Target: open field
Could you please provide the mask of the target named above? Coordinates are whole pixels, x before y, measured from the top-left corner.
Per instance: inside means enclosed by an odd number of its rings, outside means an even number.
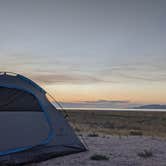
[[[84,139],[89,148],[89,151],[56,158],[51,159],[40,163],[34,163],[27,166],[50,166],[54,165],[65,166],[90,166],[94,165],[103,166],[111,166],[109,165],[118,166],[165,166],[166,160],[166,113],[162,112],[148,112],[106,111],[96,111],[70,110],[68,112],[72,126],[73,126],[79,135],[83,136]]]
[[[147,137],[141,136],[128,136],[130,137],[122,136],[123,137],[115,136],[108,136],[102,137],[100,136],[96,137],[92,137],[84,135],[85,140],[89,147],[89,151],[60,157],[54,158],[43,162],[31,164],[27,166],[61,166],[165,166],[166,160],[166,141],[162,139],[158,138]]]
[[[121,135],[140,135],[160,137],[166,137],[166,112],[155,112],[133,111],[106,111],[80,110],[68,110],[67,113],[68,113],[73,126],[77,132],[80,132],[92,134],[94,133],[101,134]]]

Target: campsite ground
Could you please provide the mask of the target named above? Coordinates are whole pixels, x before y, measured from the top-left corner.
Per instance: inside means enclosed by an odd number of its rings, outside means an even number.
[[[166,113],[160,112],[141,112],[107,111],[87,111],[69,110],[69,116],[71,119],[72,124],[79,135],[82,135],[89,147],[89,151],[77,154],[51,159],[47,161],[36,164],[31,164],[31,166],[50,166],[54,165],[65,166],[89,166],[93,165],[104,166],[110,165],[117,166],[165,166],[166,162]]]

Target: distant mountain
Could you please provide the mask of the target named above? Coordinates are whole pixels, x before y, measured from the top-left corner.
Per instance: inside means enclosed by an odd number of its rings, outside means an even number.
[[[151,105],[146,105],[135,107],[133,108],[136,109],[166,109],[166,105],[153,104]]]

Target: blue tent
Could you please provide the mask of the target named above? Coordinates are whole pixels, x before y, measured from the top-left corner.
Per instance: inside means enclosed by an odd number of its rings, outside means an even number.
[[[0,164],[7,164],[9,165],[20,164],[39,161],[47,159],[51,157],[85,151],[86,149],[83,143],[79,139],[76,135],[74,131],[61,111],[57,110],[48,99],[44,90],[35,83],[22,75],[4,72],[0,72],[0,130],[1,135],[0,140]]]

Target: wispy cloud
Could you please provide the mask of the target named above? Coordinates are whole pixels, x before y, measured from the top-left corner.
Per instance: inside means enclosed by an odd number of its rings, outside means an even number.
[[[36,56],[23,53],[11,53],[13,54],[7,53],[2,53],[1,52],[0,57],[5,62],[2,64],[1,62],[0,66],[3,71],[9,71],[19,73],[29,77],[34,80],[40,83],[49,84],[61,84],[59,83],[66,84],[87,84],[98,83],[107,82],[108,80],[101,77],[92,72],[88,72],[83,70],[80,70],[80,68],[78,64],[71,63],[69,64],[62,60],[54,57],[51,59],[47,59],[47,57],[43,56]]]
[[[98,100],[94,101],[89,101],[73,102],[61,102],[61,103],[63,107],[74,108],[131,108],[133,107],[140,106],[140,104],[129,102],[131,101],[123,100]]]
[[[96,67],[94,68],[89,66],[84,68],[80,67],[78,63],[68,63],[62,60],[55,57],[49,59],[45,56],[37,56],[26,53],[5,53],[1,52],[0,57],[3,62],[5,62],[0,64],[1,71],[2,70],[16,72],[26,75],[37,81],[41,83],[50,84],[57,84],[62,83],[71,84],[82,84],[105,83],[115,83],[140,82],[166,82],[166,70],[165,63],[161,60],[157,63],[150,61],[149,63],[145,62],[138,62],[130,64],[130,63],[115,65],[115,64],[109,67],[107,66],[102,68]]]
[[[89,75],[76,74],[70,73],[65,73],[49,74],[39,73],[37,74],[33,74],[32,73],[31,78],[42,83],[50,84],[63,83],[81,84],[98,83],[103,82],[105,81],[97,77]]]
[[[83,101],[79,103],[88,104],[121,104],[128,103],[131,101],[123,100],[99,100],[95,101]]]
[[[99,75],[100,75],[104,78],[109,76],[110,79],[110,77],[116,82],[132,82],[138,81],[141,82],[165,82],[166,80],[166,68],[164,63],[160,62],[161,63],[157,62],[159,63],[154,64],[156,63],[149,64],[143,63],[128,64],[122,65],[124,64],[117,66],[113,66],[109,68],[99,71]]]

